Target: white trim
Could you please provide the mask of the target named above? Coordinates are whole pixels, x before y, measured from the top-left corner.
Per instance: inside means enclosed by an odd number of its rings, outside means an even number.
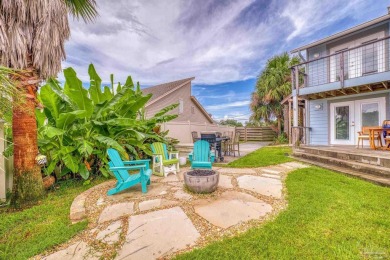
[[[355,102],[353,101],[347,101],[345,102],[331,103],[330,105],[330,109],[329,113],[330,117],[330,143],[333,145],[354,145],[355,143],[355,125],[354,118],[355,114],[354,110],[355,106]],[[334,122],[335,114],[335,108],[341,106],[349,106],[349,139],[347,140],[337,140],[335,137],[335,120]]]

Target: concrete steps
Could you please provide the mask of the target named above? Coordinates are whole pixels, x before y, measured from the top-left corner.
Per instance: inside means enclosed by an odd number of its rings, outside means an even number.
[[[357,177],[378,184],[386,186],[390,186],[390,157],[385,153],[382,154],[374,151],[372,153],[359,151],[346,151],[328,148],[320,148],[302,147],[298,149],[294,149],[293,153],[293,157],[298,160],[319,166],[325,168]]]

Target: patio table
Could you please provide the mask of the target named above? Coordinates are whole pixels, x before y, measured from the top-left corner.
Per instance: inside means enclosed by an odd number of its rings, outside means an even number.
[[[377,132],[380,136],[385,128],[381,128],[375,127],[377,128],[370,128],[369,131],[369,136],[370,148],[375,150],[378,149],[382,149],[383,147],[382,141],[380,137],[379,139],[379,146],[376,146],[375,141],[375,135]]]

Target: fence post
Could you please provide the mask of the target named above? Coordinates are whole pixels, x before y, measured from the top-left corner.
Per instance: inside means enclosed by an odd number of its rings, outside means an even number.
[[[6,179],[5,164],[5,159],[3,155],[3,154],[5,147],[5,142],[4,125],[4,121],[0,119],[0,201],[4,201],[6,199],[7,185]]]

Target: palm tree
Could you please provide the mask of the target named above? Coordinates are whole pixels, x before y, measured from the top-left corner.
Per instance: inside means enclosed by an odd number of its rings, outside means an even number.
[[[95,0],[0,0],[0,65],[21,71],[11,77],[16,84],[16,88],[24,94],[23,106],[13,106],[12,124],[14,148],[14,185],[11,203],[16,206],[35,201],[44,194],[40,169],[34,161],[38,153],[37,138],[37,128],[34,111],[37,104],[36,95],[39,83],[49,77],[55,77],[61,69],[61,62],[65,57],[64,42],[69,39],[70,33],[68,18],[68,13],[77,19],[81,18],[85,21],[91,21],[97,14]]]
[[[269,123],[275,119],[277,120],[279,133],[281,132],[281,127],[283,116],[283,110],[280,103],[285,97],[291,93],[291,76],[290,67],[297,64],[300,62],[299,58],[295,57],[290,58],[287,52],[283,53],[283,54],[275,56],[268,60],[264,69],[259,76],[256,83],[256,89],[252,96],[251,106],[252,114],[251,119],[264,120],[265,123]]]

